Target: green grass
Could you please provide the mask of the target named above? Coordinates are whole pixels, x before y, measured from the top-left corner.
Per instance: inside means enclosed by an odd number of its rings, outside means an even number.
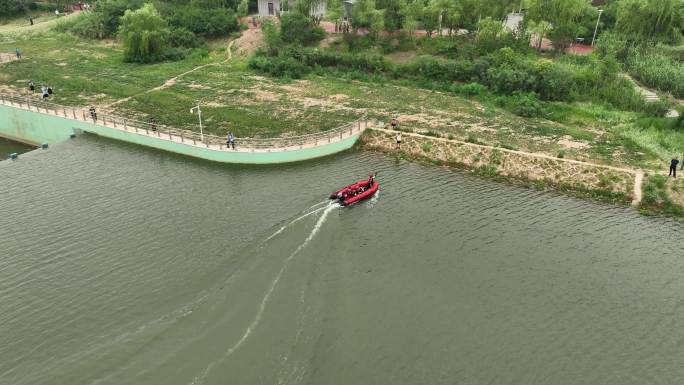
[[[643,187],[643,196],[640,208],[643,213],[648,214],[655,214],[675,217],[680,219],[684,219],[684,207],[673,202],[670,196],[670,191],[668,191],[668,177],[661,175],[648,175]],[[680,181],[674,181],[672,189],[676,194],[680,189],[684,187],[684,183]]]
[[[45,83],[50,85],[55,89],[54,102],[69,105],[82,105],[93,101],[105,103],[139,93],[161,84],[167,79],[202,64],[223,59],[216,56],[201,57],[191,56],[181,62],[167,62],[154,65],[143,65],[123,62],[123,56],[120,47],[112,42],[85,41],[68,34],[50,32],[12,38],[5,37],[0,43],[0,51],[13,50],[15,46],[21,48],[25,57],[21,60],[9,63],[0,67],[0,75],[3,84],[9,84],[23,91],[27,91],[26,84],[30,79],[39,84]]]
[[[25,59],[0,66],[0,85],[25,93],[27,80],[50,84],[55,90],[53,101],[60,104],[81,106],[94,105],[102,107],[124,98],[133,98],[112,108],[117,114],[144,119],[153,119],[162,124],[198,130],[197,117],[189,113],[190,107],[203,100],[204,130],[223,136],[229,129],[244,137],[269,137],[310,133],[333,128],[362,117],[386,122],[394,115],[400,116],[400,130],[526,151],[624,166],[655,168],[674,153],[684,153],[683,131],[673,129],[670,120],[644,118],[639,114],[590,103],[547,103],[544,117],[523,118],[497,106],[492,94],[484,93],[465,97],[449,91],[439,92],[440,84],[426,83],[427,89],[407,79],[394,81],[379,77],[366,77],[364,81],[350,79],[348,74],[309,75],[306,79],[294,81],[262,77],[252,72],[242,60],[224,63],[226,40],[213,40],[208,46],[213,49],[208,56],[192,55],[182,61],[143,65],[123,62],[121,48],[116,42],[83,40],[66,33],[51,32],[19,36],[0,36],[0,50],[8,51],[18,46],[25,52]],[[212,65],[184,76],[168,88],[152,92],[147,91],[184,72],[204,64]],[[558,143],[569,140],[587,145],[573,148]]]

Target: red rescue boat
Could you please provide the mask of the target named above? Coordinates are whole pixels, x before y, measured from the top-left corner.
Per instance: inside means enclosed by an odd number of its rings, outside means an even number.
[[[364,180],[345,187],[330,194],[330,199],[338,200],[339,203],[343,206],[347,206],[370,197],[374,195],[379,190],[379,185],[374,179],[372,183],[368,180]]]

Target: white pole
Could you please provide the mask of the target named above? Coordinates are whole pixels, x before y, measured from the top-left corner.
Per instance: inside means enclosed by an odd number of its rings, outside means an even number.
[[[203,141],[203,133],[202,122],[201,113],[200,104],[198,101],[198,107],[197,105],[199,121],[200,133],[201,141]]]
[[[199,122],[200,134],[201,141],[203,142],[203,131],[201,114],[201,110],[200,105],[201,101],[199,101],[196,107],[194,107],[190,109],[190,113],[193,113],[196,108],[197,110]]]
[[[600,20],[603,10],[599,10],[599,14],[598,16],[596,25],[592,40],[591,46],[594,46],[595,41]]]

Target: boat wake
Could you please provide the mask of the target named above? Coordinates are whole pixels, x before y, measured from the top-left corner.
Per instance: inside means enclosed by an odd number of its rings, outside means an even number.
[[[219,359],[214,361],[207,366],[201,375],[195,377],[189,385],[197,385],[202,384],[215,365],[223,361],[229,357],[242,346],[259,324],[268,302],[283,274],[293,259],[300,251],[306,247],[319,231],[326,220],[329,213],[333,210],[341,206],[335,202],[330,202],[328,205],[317,209],[297,218],[279,230],[267,239],[270,239],[281,233],[286,228],[297,221],[321,211],[322,213],[307,237],[285,260],[281,268],[273,280],[272,280],[266,293],[262,299],[258,310],[253,320],[248,326],[239,340],[229,347]]]
[[[279,235],[289,227],[294,224],[301,220],[317,213],[321,211],[326,209],[332,205],[329,201],[325,201],[316,204],[308,208],[306,213],[294,219],[288,223],[283,226],[271,235],[265,239],[262,243],[262,245],[267,242]],[[327,203],[327,206],[319,207],[322,205]]]

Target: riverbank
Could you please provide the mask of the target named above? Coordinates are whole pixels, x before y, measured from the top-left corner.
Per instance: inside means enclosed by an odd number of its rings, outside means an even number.
[[[468,170],[473,174],[489,179],[522,185],[541,190],[556,190],[576,196],[622,205],[632,205],[645,215],[666,215],[682,220],[684,216],[684,179],[675,180],[653,173],[649,174],[640,169],[621,168],[539,154],[529,153],[461,141],[436,135],[432,136],[402,132],[402,142],[398,146],[396,142],[396,135],[400,132],[384,128],[374,128],[366,131],[357,146],[368,151],[377,151],[410,160]]]
[[[51,32],[3,38],[0,47],[7,50],[16,45],[33,47],[24,59],[0,66],[0,89],[15,93],[25,93],[28,80],[52,85],[56,92],[50,100],[59,104],[82,107],[94,105],[98,111],[182,129],[198,131],[197,116],[187,112],[202,99],[203,132],[223,137],[231,130],[239,138],[282,138],[319,133],[363,117],[385,123],[393,116],[398,118],[402,130],[420,135],[489,146],[497,149],[508,150],[629,170],[642,170],[649,175],[666,175],[672,148],[684,147],[684,134],[667,129],[668,120],[663,118],[646,118],[635,113],[589,103],[554,103],[544,117],[524,118],[498,106],[495,101],[483,96],[439,92],[413,83],[383,79],[354,79],[328,74],[312,74],[301,80],[276,79],[259,75],[248,68],[243,58],[229,55],[232,49],[238,52],[242,49],[239,38],[233,46],[227,40],[212,42],[204,54],[192,55],[180,61],[146,65],[123,63],[121,47],[114,41],[88,41],[63,33]],[[590,170],[583,176],[570,169],[558,168],[550,161],[531,163],[515,158],[508,161],[513,167],[498,165],[493,169],[489,158],[475,162],[476,155],[461,154],[453,160],[421,147],[435,144],[419,144],[414,151],[403,156],[472,169],[483,175],[493,174],[500,179],[511,179],[540,188],[552,188],[616,202],[628,203],[634,200],[634,191],[625,177],[606,175]],[[642,210],[678,216],[670,207],[677,207],[682,188],[665,183]],[[41,98],[38,94],[28,95],[37,101]]]

